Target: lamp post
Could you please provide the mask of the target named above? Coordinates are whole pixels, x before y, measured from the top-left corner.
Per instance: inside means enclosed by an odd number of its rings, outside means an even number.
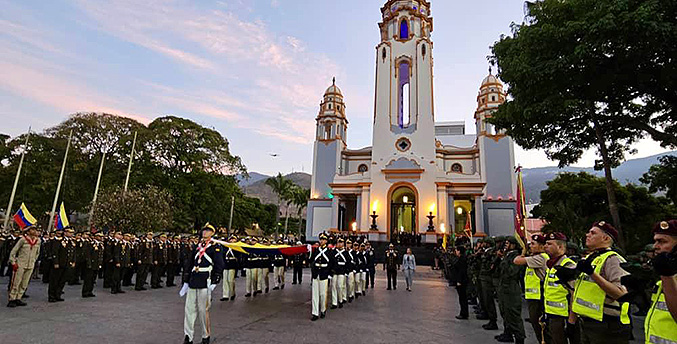
[[[377,207],[378,202],[376,201],[375,200],[372,206],[372,212],[374,212],[370,215],[369,215],[372,219],[372,223],[370,227],[371,230],[378,230],[378,226],[377,225],[376,220],[378,216],[376,213]]]
[[[425,216],[429,219],[428,229],[426,230],[429,232],[434,232],[435,228],[433,221],[433,220],[435,217],[433,214],[433,213],[435,206],[433,203],[430,208],[429,215]]]

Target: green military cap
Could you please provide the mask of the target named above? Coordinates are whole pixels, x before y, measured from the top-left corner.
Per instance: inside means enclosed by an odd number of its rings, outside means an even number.
[[[514,244],[518,244],[518,243],[517,239],[513,236],[509,236],[508,238],[507,236],[505,240],[509,242],[510,243]]]
[[[495,239],[492,237],[487,237],[483,239],[484,241],[482,242],[485,242],[489,244],[493,244],[495,243]]]

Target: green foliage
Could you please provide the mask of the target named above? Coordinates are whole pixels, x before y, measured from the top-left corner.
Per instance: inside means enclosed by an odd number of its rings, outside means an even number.
[[[544,231],[558,231],[564,233],[575,242],[585,244],[585,234],[594,221],[608,220],[610,216],[606,194],[606,183],[604,178],[600,178],[583,172],[577,174],[571,173],[561,173],[554,179],[547,183],[548,189],[541,191],[541,202],[533,211],[534,216],[545,219],[549,223],[544,227]],[[650,232],[653,224],[675,213],[675,209],[666,198],[652,196],[647,189],[630,184],[623,186],[615,182],[614,188],[616,192],[627,241],[626,251],[631,252],[639,252],[651,239]]]
[[[125,193],[123,189],[119,187],[104,190],[100,195],[94,210],[93,225],[97,228],[105,230],[111,230],[135,233],[149,231],[163,231],[168,229],[172,219],[171,195],[165,190],[152,186],[148,188],[129,190]]]
[[[677,156],[664,156],[659,158],[660,164],[653,165],[648,172],[644,174],[640,180],[643,183],[649,185],[649,191],[653,193],[660,192],[665,192],[666,196],[671,200],[673,204],[677,205]]]

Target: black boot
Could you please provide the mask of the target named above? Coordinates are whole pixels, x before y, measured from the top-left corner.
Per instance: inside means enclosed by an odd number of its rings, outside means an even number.
[[[512,343],[516,339],[510,334],[505,333],[500,335],[495,337],[495,338],[498,342],[507,343]]]
[[[311,318],[311,321],[315,321],[319,319],[319,317],[315,315],[314,314]]]
[[[7,307],[13,308],[18,306],[17,305],[15,301],[16,300],[11,300],[13,301],[9,301],[7,305]]]
[[[193,344],[193,343],[189,338],[187,334],[184,338],[184,342],[182,343],[187,344]]]
[[[210,342],[210,337],[206,337],[208,338],[203,338],[201,342],[203,344],[209,344]]]
[[[486,330],[497,330],[498,328],[498,327],[495,321],[490,321],[489,323],[482,325],[482,328]]]

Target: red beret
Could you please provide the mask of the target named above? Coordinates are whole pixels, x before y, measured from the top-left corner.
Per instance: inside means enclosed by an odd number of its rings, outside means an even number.
[[[595,222],[592,226],[600,229],[606,233],[608,235],[616,242],[618,239],[618,231],[610,224],[604,221],[600,221],[599,222]]]
[[[553,233],[549,233],[547,236],[547,240],[554,240],[565,241],[565,243],[568,239],[565,234],[564,234],[560,232],[555,232]]]
[[[670,220],[668,221],[662,221],[655,224],[652,231],[653,234],[663,234],[673,236],[677,236],[677,220]]]
[[[543,244],[545,244],[546,240],[546,236],[540,234],[536,234],[531,236],[531,240],[538,243]]]

